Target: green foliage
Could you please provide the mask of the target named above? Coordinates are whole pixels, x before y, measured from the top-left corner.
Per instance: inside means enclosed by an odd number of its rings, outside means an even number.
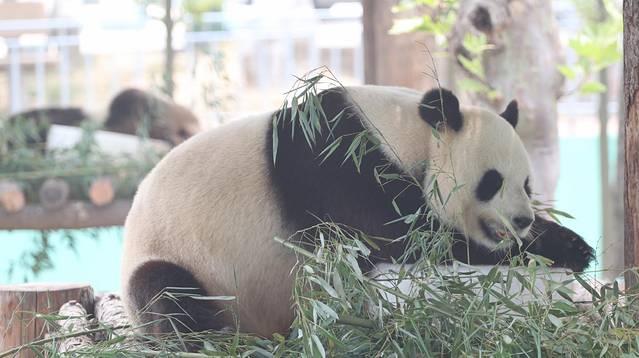
[[[358,233],[334,224],[326,223],[310,229],[318,244],[314,251],[306,251],[298,246],[294,248],[304,259],[298,267],[293,296],[296,319],[287,337],[278,334],[264,338],[239,333],[209,332],[162,336],[142,336],[131,327],[119,331],[98,327],[108,333],[108,340],[80,351],[87,356],[173,356],[196,357],[226,356],[283,357],[389,357],[442,356],[469,357],[485,356],[498,357],[524,356],[551,357],[632,357],[639,349],[639,291],[636,287],[623,293],[616,284],[598,288],[587,277],[576,275],[565,282],[553,279],[547,266],[550,261],[532,255],[529,266],[500,269],[496,267],[484,273],[463,265],[445,268],[420,261],[413,267],[398,267],[392,276],[378,276],[373,279],[362,273],[357,263],[358,258],[369,255],[370,251]],[[571,298],[574,284],[589,292],[589,302],[574,302]],[[204,348],[197,353],[182,353],[188,343],[200,343]],[[411,283],[411,294],[400,290],[398,284],[402,281]],[[32,345],[38,352],[55,348]],[[135,340],[124,341],[127,336]],[[537,284],[544,278],[544,285]]]
[[[42,137],[48,128],[48,121],[39,121],[17,118],[11,121],[0,119],[0,180],[9,180],[19,183],[23,188],[29,202],[38,202],[37,192],[41,184],[48,178],[62,178],[71,185],[71,199],[88,199],[86,193],[92,179],[102,176],[112,176],[116,182],[116,197],[131,198],[139,182],[161,157],[161,153],[149,146],[137,155],[111,155],[101,150],[95,143],[94,134],[98,127],[95,122],[87,121],[82,125],[83,137],[73,148],[44,151]]]
[[[221,11],[223,3],[223,0],[183,0],[183,6],[186,11],[194,15],[200,15],[206,12]]]
[[[574,38],[570,39],[568,45],[577,54],[577,60],[574,64],[558,66],[558,71],[569,80],[581,79],[577,89],[583,94],[602,93],[606,88],[602,83],[592,78],[592,74],[620,61],[621,57],[621,44],[619,40],[622,32],[622,14],[613,0],[598,0],[578,1],[574,0],[574,4],[583,21],[582,29]],[[425,15],[396,19],[389,33],[396,34],[417,31],[425,32],[433,35],[442,48],[448,47],[447,39],[456,21],[459,4],[459,0],[403,0],[392,10],[396,13],[408,13],[423,12]],[[463,91],[485,93],[490,99],[499,96],[485,81],[482,59],[482,53],[490,49],[484,34],[467,33],[462,41],[467,54],[457,56],[458,64],[472,76],[462,79],[457,83]],[[599,1],[604,5],[601,9]]]
[[[273,118],[273,126],[277,127],[279,123],[286,120],[290,123],[292,139],[297,135],[296,129],[300,128],[305,140],[310,148],[314,148],[318,145],[317,138],[325,129],[330,134],[343,117],[344,111],[340,112],[333,118],[327,118],[320,103],[322,96],[321,89],[331,87],[343,87],[334,77],[327,68],[319,68],[302,77],[297,78],[292,90],[288,92],[279,116]],[[359,172],[362,159],[367,154],[379,148],[380,140],[370,131],[364,131],[359,133],[355,133],[338,137],[332,137],[333,141],[320,150],[319,157],[326,159],[345,143],[347,137],[351,137],[343,159],[342,164],[351,159]],[[277,131],[273,131],[273,160],[276,164],[277,149],[279,140]],[[290,117],[284,116],[289,112],[286,108],[290,108]]]
[[[418,12],[425,13],[425,15],[394,19],[394,24],[389,33],[396,34],[418,31],[425,32],[432,35],[438,45],[444,49],[448,50],[448,39],[457,20],[459,5],[459,0],[403,0],[392,10],[396,13],[413,13]],[[486,36],[482,33],[465,33],[462,44],[466,53],[458,55],[456,59],[458,64],[470,75],[457,81],[457,85],[464,91],[476,93],[483,93],[490,98],[496,98],[499,94],[486,81],[482,60],[482,56],[485,51],[489,50],[493,47],[488,43]]]
[[[412,16],[396,19],[389,33],[394,34],[398,34],[417,31],[426,32],[433,35],[439,45],[445,47],[447,42],[447,38],[450,33],[457,18],[458,0],[403,0],[397,5],[393,7],[392,11],[399,14],[410,12],[408,13],[422,12],[426,14],[418,16]]]
[[[194,31],[214,31],[221,30],[221,24],[205,24],[202,20],[203,15],[208,12],[218,12],[222,10],[224,0],[183,0],[181,1],[172,1],[171,4],[172,8],[175,8],[175,5],[180,5],[184,13],[190,15],[192,20],[191,27],[192,25]],[[167,4],[167,0],[137,0],[140,5],[145,7],[151,5],[155,5],[159,7],[166,8]],[[175,17],[175,11],[172,15]],[[174,21],[179,20],[174,18]]]
[[[583,24],[582,31],[569,41],[569,46],[577,56],[577,61],[569,66],[563,65],[558,69],[566,78],[571,79],[581,76],[582,80],[578,87],[579,93],[586,94],[600,93],[606,90],[606,85],[592,78],[592,74],[620,61],[621,57],[621,47],[620,38],[623,29],[621,14],[612,1],[604,0],[591,0],[589,1],[574,1],[575,5],[582,16]],[[600,6],[600,1],[604,5],[602,10]]]
[[[208,24],[203,23],[202,18],[203,15],[208,12],[218,12],[222,10],[223,0],[185,0],[183,3],[183,7],[186,13],[191,14],[193,21],[193,30],[198,31],[213,31],[222,29],[220,24]]]

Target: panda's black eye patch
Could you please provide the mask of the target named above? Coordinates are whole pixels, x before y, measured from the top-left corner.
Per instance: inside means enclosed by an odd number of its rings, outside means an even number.
[[[476,196],[478,200],[483,201],[488,201],[492,199],[501,188],[503,183],[503,177],[496,169],[492,169],[485,172],[478,185],[476,191]]]
[[[531,189],[529,183],[529,177],[527,177],[524,184],[524,189],[529,198],[531,197]]]

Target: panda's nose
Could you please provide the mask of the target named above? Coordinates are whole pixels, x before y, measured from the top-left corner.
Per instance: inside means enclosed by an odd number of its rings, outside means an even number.
[[[531,225],[534,220],[533,218],[525,216],[518,216],[513,219],[514,224],[520,229],[524,229]]]

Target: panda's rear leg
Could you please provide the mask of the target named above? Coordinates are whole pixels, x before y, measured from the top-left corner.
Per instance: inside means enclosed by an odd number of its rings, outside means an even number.
[[[145,333],[160,334],[198,332],[206,330],[220,330],[228,328],[225,322],[221,307],[211,300],[196,298],[208,296],[203,287],[189,271],[178,265],[169,262],[156,260],[146,262],[136,269],[130,279],[128,285],[129,299],[137,314],[139,322],[143,325],[142,329]]]

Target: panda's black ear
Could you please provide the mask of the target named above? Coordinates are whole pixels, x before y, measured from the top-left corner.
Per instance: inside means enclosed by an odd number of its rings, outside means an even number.
[[[505,110],[499,115],[505,119],[506,119],[515,129],[518,122],[518,105],[516,100],[512,100],[507,106]]]
[[[441,125],[445,125],[456,131],[461,130],[463,123],[463,117],[460,111],[460,106],[457,97],[449,90],[442,88],[434,88],[427,92],[423,97],[419,107],[419,113],[421,117],[433,127],[437,130]]]

